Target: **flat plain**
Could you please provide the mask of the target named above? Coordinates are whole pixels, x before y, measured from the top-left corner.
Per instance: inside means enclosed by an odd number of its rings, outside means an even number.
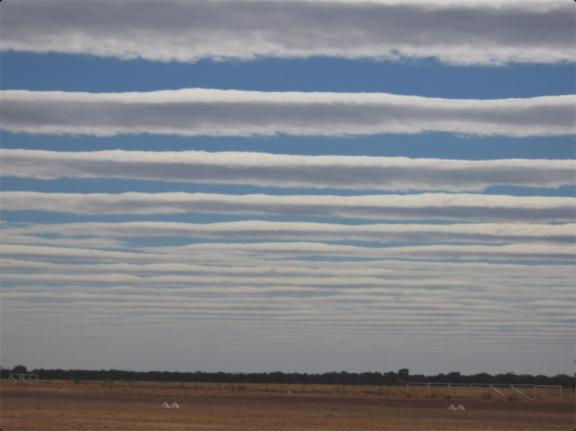
[[[574,399],[572,391],[565,391],[561,399],[543,398],[537,401],[493,399],[462,389],[451,394],[441,393],[410,393],[401,387],[361,387],[282,385],[248,385],[132,382],[78,382],[44,381],[26,384],[3,381],[1,388],[1,406],[0,427],[2,431],[21,431],[166,430],[185,431],[210,430],[214,431],[333,430],[344,431],[383,430],[438,431],[442,430],[483,431],[502,430],[515,431],[574,430]],[[467,410],[447,410],[450,404],[463,404]],[[178,403],[180,408],[162,408],[163,402]]]

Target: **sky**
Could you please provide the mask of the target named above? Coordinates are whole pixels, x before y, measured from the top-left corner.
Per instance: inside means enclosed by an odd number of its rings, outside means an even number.
[[[1,315],[0,362],[4,367],[197,371],[264,372],[389,371],[407,367],[414,373],[571,373],[575,354],[575,203],[574,12],[572,2],[492,0],[459,2],[449,0],[365,1],[341,0],[70,1],[6,0],[0,4],[1,94]]]

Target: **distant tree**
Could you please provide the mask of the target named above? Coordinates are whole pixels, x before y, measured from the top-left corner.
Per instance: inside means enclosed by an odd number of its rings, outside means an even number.
[[[26,367],[22,365],[16,365],[12,370],[13,373],[27,373],[28,371]]]
[[[409,369],[405,368],[398,370],[398,375],[402,378],[408,378],[410,373]]]
[[[471,378],[476,382],[481,383],[487,384],[485,383],[491,383],[493,378],[490,374],[484,373],[480,373],[475,375]],[[542,375],[543,379],[545,379],[544,375],[543,377]]]
[[[144,372],[116,370],[84,370],[38,369],[34,370],[40,379],[71,380],[85,380],[89,381],[106,380],[180,381],[185,382],[241,383],[322,384],[345,385],[405,385],[408,381],[417,382],[468,383],[487,383],[560,385],[567,387],[575,387],[576,382],[574,376],[564,375],[549,376],[539,375],[518,375],[511,373],[494,375],[483,373],[472,375],[466,375],[455,372],[433,375],[411,374],[407,367],[394,372],[390,371],[383,373],[372,372],[352,373],[343,371],[318,374],[284,373],[280,371],[265,373],[236,373],[214,372],[185,372],[151,371]],[[0,378],[8,378],[9,373],[24,373],[28,371],[26,367],[21,364],[12,369],[0,367]]]
[[[462,376],[460,372],[451,372],[447,374],[446,379],[448,382],[453,383],[461,383],[462,381]]]
[[[410,372],[409,369],[405,368],[403,368],[398,371],[398,383],[406,383],[408,380]]]

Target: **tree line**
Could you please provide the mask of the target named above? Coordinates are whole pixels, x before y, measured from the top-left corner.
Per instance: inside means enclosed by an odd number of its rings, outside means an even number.
[[[254,383],[277,384],[326,384],[349,385],[400,385],[408,383],[438,383],[469,384],[473,383],[492,384],[523,384],[546,385],[561,385],[565,387],[575,387],[575,377],[563,374],[554,376],[519,374],[512,373],[494,374],[482,373],[466,375],[458,372],[443,373],[434,375],[411,374],[408,369],[401,369],[396,372],[371,372],[353,373],[344,371],[320,373],[286,373],[281,371],[252,373],[212,372],[195,371],[191,372],[156,371],[96,370],[35,369],[30,371],[24,366],[20,365],[11,369],[5,368],[0,368],[0,378],[8,378],[11,373],[22,373],[31,372],[38,375],[40,379],[52,380],[125,381],[155,381],[178,382],[219,383]]]

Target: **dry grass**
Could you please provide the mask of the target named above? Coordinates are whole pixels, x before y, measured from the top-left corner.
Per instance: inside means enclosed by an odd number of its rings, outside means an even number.
[[[571,389],[547,388],[526,388],[520,387],[520,392],[511,388],[499,387],[495,390],[489,387],[453,386],[419,386],[385,385],[381,386],[369,385],[292,384],[220,383],[162,382],[130,381],[55,381],[41,380],[31,384],[16,384],[8,381],[4,382],[4,387],[39,388],[48,387],[68,390],[79,385],[91,388],[95,391],[103,390],[124,391],[139,391],[148,390],[157,393],[179,391],[193,391],[203,393],[241,393],[245,392],[256,393],[301,394],[360,396],[370,396],[382,398],[437,399],[470,399],[524,401],[531,399],[535,401],[550,402],[564,401],[569,403],[573,398],[573,393]]]
[[[288,430],[420,430],[424,431],[445,430],[479,431],[497,430],[524,431],[573,429],[572,405],[568,396],[561,402],[550,400],[512,402],[492,399],[482,399],[475,388],[469,393],[462,389],[449,400],[439,393],[428,399],[429,394],[408,393],[405,388],[396,386],[380,387],[370,386],[215,384],[133,382],[40,382],[30,385],[2,382],[1,431],[104,430],[126,431],[139,430]],[[448,405],[454,402],[463,403],[468,410],[456,412],[447,410]],[[183,408],[174,410],[159,407],[165,401],[177,401]]]

